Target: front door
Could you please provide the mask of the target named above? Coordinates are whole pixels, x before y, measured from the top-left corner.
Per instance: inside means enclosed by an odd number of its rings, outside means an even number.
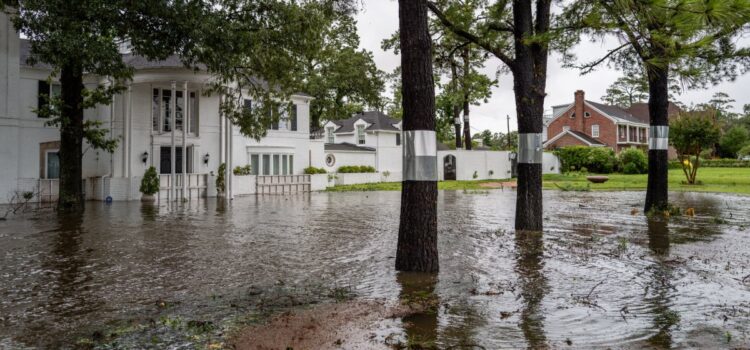
[[[444,180],[456,180],[456,160],[455,156],[451,155],[448,155],[444,157]]]

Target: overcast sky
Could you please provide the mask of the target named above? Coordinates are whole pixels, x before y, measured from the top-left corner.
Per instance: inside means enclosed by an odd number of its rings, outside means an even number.
[[[571,103],[576,90],[584,90],[588,100],[599,101],[604,94],[607,87],[622,74],[615,69],[604,66],[592,73],[581,76],[575,69],[562,69],[558,55],[553,55],[549,61],[547,87],[547,97],[545,101],[545,108],[550,109],[552,105]],[[381,41],[394,33],[398,27],[398,3],[394,0],[363,0],[364,7],[358,15],[358,31],[361,41],[361,47],[373,52],[376,63],[381,70],[391,73],[400,63],[400,58],[392,53],[383,51],[380,47]],[[511,130],[516,130],[515,110],[512,86],[512,77],[508,74],[500,76],[499,85],[493,91],[492,98],[485,104],[473,107],[471,114],[472,132],[489,129],[494,132],[506,130],[506,115],[510,115]],[[727,92],[735,101],[734,110],[740,112],[743,104],[750,103],[750,95],[747,91],[750,86],[750,76],[746,74],[733,82],[726,82],[705,90],[689,91],[679,96],[679,100],[686,104],[707,102],[716,91]],[[591,43],[587,41],[576,49],[578,57],[586,61],[600,56],[616,43]],[[487,62],[484,72],[492,78],[501,62],[495,58]],[[590,55],[581,54],[587,51]]]

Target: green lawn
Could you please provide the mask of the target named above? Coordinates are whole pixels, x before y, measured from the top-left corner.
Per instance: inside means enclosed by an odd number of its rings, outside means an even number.
[[[686,179],[681,169],[669,169],[669,191],[678,191],[719,192],[750,194],[750,168],[702,168],[698,170],[697,180],[703,183],[699,185],[687,185],[682,183]],[[647,175],[639,175],[609,174],[609,181],[602,184],[589,184],[585,175],[564,175],[550,174],[544,176],[544,188],[548,189],[571,188],[585,188],[589,185],[591,190],[642,190],[646,188],[647,182]]]
[[[401,182],[384,182],[382,183],[359,184],[355,185],[342,185],[328,188],[326,191],[333,192],[356,191],[401,191]],[[482,183],[510,181],[506,179],[507,180],[488,180],[466,181],[440,181],[438,184],[438,190],[488,190],[489,188],[479,186]]]
[[[720,192],[750,194],[750,168],[703,168],[698,170],[698,179],[703,185],[685,185],[681,183],[686,179],[681,169],[670,169],[669,174],[669,181],[670,191]],[[544,176],[544,189],[585,189],[607,191],[630,190],[644,190],[646,187],[647,175],[639,175],[609,174],[609,181],[602,184],[590,184],[586,179],[586,175],[573,174],[565,175],[550,174]],[[381,183],[335,186],[326,190],[331,192],[354,191],[401,191],[401,182],[387,182]],[[506,180],[482,180],[478,181],[440,181],[437,186],[441,190],[488,190],[491,188],[481,187],[480,183],[508,181]]]

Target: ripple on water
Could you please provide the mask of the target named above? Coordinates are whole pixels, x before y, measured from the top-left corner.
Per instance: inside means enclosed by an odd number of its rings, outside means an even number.
[[[443,346],[477,344],[487,348],[508,347],[557,348],[572,343],[574,347],[656,347],[702,345],[711,347],[750,346],[746,329],[750,329],[750,286],[741,280],[750,273],[750,239],[743,229],[750,221],[750,197],[707,194],[673,194],[671,199],[681,207],[695,207],[697,216],[652,221],[631,212],[640,210],[643,192],[545,192],[545,234],[537,237],[515,234],[513,228],[515,192],[466,193],[441,191],[438,202],[441,273],[427,290],[439,300],[438,312],[399,324],[405,337],[417,332]],[[348,288],[360,297],[396,300],[404,295],[404,281],[393,270],[400,201],[399,192],[371,192],[363,193],[316,193],[309,196],[240,198],[227,205],[212,200],[192,203],[179,209],[141,207],[140,203],[89,204],[83,219],[57,219],[45,213],[0,223],[0,349],[23,344],[45,347],[73,342],[72,334],[82,329],[95,329],[114,321],[154,316],[159,300],[179,305],[181,313],[197,315],[225,312],[226,305],[205,303],[209,297],[219,294],[246,297],[248,290],[271,290],[279,286],[331,286]],[[734,335],[727,344],[726,332]]]

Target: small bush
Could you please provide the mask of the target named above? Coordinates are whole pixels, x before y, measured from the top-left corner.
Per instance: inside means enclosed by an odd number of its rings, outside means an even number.
[[[338,168],[337,172],[340,173],[375,173],[376,171],[374,167],[370,166],[342,166]]]
[[[648,160],[646,155],[641,149],[635,148],[629,148],[622,151],[619,156],[620,163],[622,167],[622,172],[626,174],[644,174],[648,172]]]
[[[616,168],[618,162],[613,150],[603,147],[569,146],[571,147],[565,147],[555,150],[554,154],[557,155],[561,163],[561,170],[566,173],[571,171],[587,169],[586,171],[594,173],[602,173],[604,174],[613,172]]]
[[[638,167],[638,166],[633,163],[629,163],[625,165],[624,165],[622,169],[622,172],[625,174],[641,174],[641,170]]]
[[[317,174],[325,174],[327,173],[325,169],[321,168],[317,168],[311,166],[304,169],[304,174],[310,174],[308,175]]]
[[[140,192],[145,195],[154,195],[159,191],[160,181],[157,173],[155,167],[152,166],[147,169],[142,179],[140,188]]]
[[[743,147],[737,152],[738,158],[741,158],[746,156],[750,156],[750,144],[747,145]]]
[[[251,165],[247,164],[249,165],[241,166],[236,166],[233,170],[233,174],[238,176],[249,175],[251,174]]]

